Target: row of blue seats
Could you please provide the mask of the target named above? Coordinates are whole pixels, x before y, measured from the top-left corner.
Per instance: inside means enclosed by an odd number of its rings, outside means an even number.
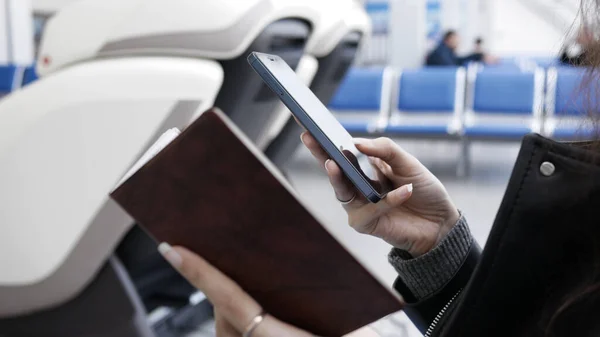
[[[35,70],[35,66],[24,67],[15,65],[4,65],[0,67],[0,97],[8,94],[15,90],[16,90],[33,82],[38,78]]]
[[[534,132],[561,139],[581,138],[587,135],[583,122],[590,96],[579,91],[585,71],[581,69],[552,67],[546,71],[540,68],[530,71],[523,71],[492,68],[482,71],[472,68],[428,68],[399,71],[387,68],[352,68],[328,106],[350,133],[357,134],[385,135],[393,137],[411,137],[442,138],[453,137],[475,139],[518,140],[528,133]]]
[[[560,61],[558,57],[554,56],[548,57],[509,57],[501,58],[498,63],[488,67],[496,68],[500,67],[507,68],[531,69],[537,67],[539,67],[546,70],[552,67],[556,67],[560,66]]]

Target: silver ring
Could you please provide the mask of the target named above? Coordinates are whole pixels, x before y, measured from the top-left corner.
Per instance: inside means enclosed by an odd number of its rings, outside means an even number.
[[[256,328],[261,324],[267,315],[266,313],[262,313],[253,318],[251,322],[245,330],[242,336],[243,337],[251,337]]]
[[[347,200],[348,201],[343,201],[338,199],[339,202],[343,205],[347,205],[353,202],[356,198],[356,193],[354,193],[351,199]]]

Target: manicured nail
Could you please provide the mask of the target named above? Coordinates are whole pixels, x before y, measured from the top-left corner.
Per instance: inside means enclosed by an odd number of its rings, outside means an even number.
[[[178,268],[180,267],[182,263],[182,259],[181,255],[174,250],[172,246],[165,242],[163,242],[158,246],[158,250],[168,263],[169,262],[174,268]]]
[[[365,144],[368,140],[369,139],[361,138],[354,138],[353,140],[355,145],[361,145]]]
[[[325,168],[328,173],[329,171],[328,164],[331,160],[332,159],[327,159],[325,162]]]

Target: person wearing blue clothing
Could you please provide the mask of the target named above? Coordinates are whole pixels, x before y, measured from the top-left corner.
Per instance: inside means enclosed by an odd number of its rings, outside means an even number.
[[[460,40],[458,35],[454,30],[450,30],[445,33],[443,38],[439,45],[432,51],[428,54],[426,61],[426,66],[460,66],[470,62],[480,62],[484,61],[485,56],[483,52],[476,52],[464,57],[459,57],[456,53]]]

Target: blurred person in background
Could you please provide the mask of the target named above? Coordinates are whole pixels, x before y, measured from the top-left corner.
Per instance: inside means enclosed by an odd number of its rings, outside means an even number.
[[[485,54],[482,49],[482,39],[477,39],[480,41],[479,46],[480,50],[476,49],[474,53],[463,57],[459,57],[456,52],[456,51],[460,44],[460,38],[456,31],[452,30],[448,30],[444,35],[442,40],[435,49],[429,53],[426,59],[426,66],[461,66],[471,62],[495,62],[495,59]]]
[[[593,33],[590,28],[583,27],[579,29],[579,30],[574,41],[570,41],[565,44],[561,53],[560,58],[561,63],[565,65],[576,66],[585,66],[589,65],[589,61],[587,60],[588,50],[592,45],[594,41]]]
[[[337,198],[347,212],[349,225],[359,232],[379,238],[393,246],[388,259],[399,274],[394,287],[403,297],[406,303],[405,312],[425,336],[458,337],[500,336],[569,337],[600,337],[600,158],[600,125],[598,116],[599,106],[590,106],[590,122],[596,125],[595,139],[586,142],[560,143],[535,134],[525,137],[504,197],[483,251],[471,234],[466,215],[460,212],[439,180],[414,157],[390,139],[382,138],[374,140],[356,139],[356,147],[370,159],[380,181],[391,185],[394,189],[378,204],[371,204],[355,189],[336,164],[309,134],[302,134],[302,141],[324,168]],[[167,260],[196,286],[204,292],[215,306],[217,337],[310,337],[311,333],[289,325],[263,312],[261,306],[233,281],[198,256],[182,247],[171,247],[165,243],[160,250]],[[587,57],[591,67],[587,89],[590,95],[596,95],[597,70],[600,66],[600,41],[591,36]],[[584,20],[600,22],[600,0],[585,0]]]
[[[490,54],[485,51],[484,45],[484,41],[482,37],[477,37],[474,42],[474,48],[473,55],[479,55],[479,54],[483,55],[483,63],[490,65],[491,64],[495,64],[499,62],[499,58]]]
[[[484,53],[483,46],[483,39],[480,37],[479,37],[475,39],[474,48],[474,54],[482,54]]]

